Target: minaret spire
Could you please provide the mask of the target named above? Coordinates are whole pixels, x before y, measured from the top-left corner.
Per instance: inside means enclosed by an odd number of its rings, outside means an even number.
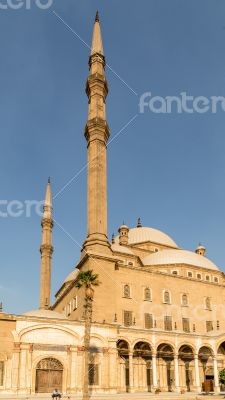
[[[105,62],[98,11],[95,18],[93,33],[91,52],[89,60],[90,71],[86,86],[86,91],[89,102],[88,119],[85,130],[85,136],[87,141],[88,153],[88,223],[87,238],[84,244],[84,249],[93,250],[99,252],[110,252],[110,245],[107,236],[107,174],[106,147],[109,136],[109,129],[106,120],[106,113],[105,104],[108,91],[108,87],[105,75]]]
[[[41,226],[42,224],[42,241],[40,249],[41,255],[41,265],[40,288],[40,308],[48,309],[50,307],[51,297],[51,263],[53,250],[52,241],[52,230],[53,226],[52,207],[52,198],[50,178],[48,178],[48,184],[47,184],[45,200],[43,208],[43,216]]]
[[[94,26],[92,40],[91,55],[96,53],[102,55],[104,55],[103,45],[102,40],[101,29],[100,25],[99,14],[97,10],[96,14]]]

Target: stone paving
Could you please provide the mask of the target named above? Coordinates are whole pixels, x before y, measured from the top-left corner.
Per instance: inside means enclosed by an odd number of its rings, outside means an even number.
[[[173,393],[162,393],[158,394],[150,393],[124,393],[122,394],[109,394],[111,395],[103,394],[94,394],[90,396],[90,400],[145,400],[149,399],[168,400],[216,400],[225,398],[225,392],[218,395],[212,394],[208,395],[192,393],[181,394]],[[44,395],[31,395],[33,396],[25,395],[12,396],[8,395],[0,396],[0,400],[52,400],[50,395],[42,394]],[[74,395],[70,396],[68,395],[64,395],[61,400],[82,400],[82,396],[78,395]]]

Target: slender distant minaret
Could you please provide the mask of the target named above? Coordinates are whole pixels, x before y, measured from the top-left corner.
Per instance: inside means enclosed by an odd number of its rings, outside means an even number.
[[[42,241],[40,249],[41,255],[41,265],[40,288],[40,309],[47,309],[50,307],[51,299],[51,261],[53,252],[52,239],[53,218],[52,217],[52,199],[50,179],[49,177],[48,181],[45,200],[43,208],[43,216],[41,226],[42,224]]]
[[[85,130],[85,136],[87,141],[88,155],[88,197],[87,238],[83,246],[83,251],[91,251],[105,253],[110,252],[110,245],[107,236],[107,170],[106,147],[109,136],[109,129],[106,120],[106,108],[105,103],[108,92],[108,87],[105,75],[105,60],[103,48],[98,11],[95,18],[92,42],[91,52],[89,60],[90,71],[86,86],[86,92],[89,102],[88,119]]]

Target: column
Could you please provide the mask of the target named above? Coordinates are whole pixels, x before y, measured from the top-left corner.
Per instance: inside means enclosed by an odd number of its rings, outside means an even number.
[[[134,387],[133,382],[133,352],[130,352],[129,355],[129,391],[132,392],[133,390],[133,385]]]
[[[70,375],[71,373],[70,380],[70,392],[72,393],[76,393],[77,389],[77,371],[78,367],[77,352],[77,347],[73,346],[71,346],[71,368]]]
[[[199,369],[199,365],[198,354],[195,354],[194,358],[195,370],[195,382],[196,392],[200,393],[201,391],[200,382]]]
[[[158,385],[157,380],[157,373],[156,358],[156,353],[153,353],[152,356],[152,367],[153,383],[153,388],[156,389]]]
[[[118,352],[116,346],[116,341],[110,341],[109,339],[109,347],[110,345],[109,352],[109,384],[110,392],[116,393],[117,391],[117,387],[120,387],[120,385],[118,377]]]
[[[175,354],[174,357],[174,364],[175,380],[175,388],[176,392],[179,392],[180,391],[179,376],[179,369],[178,358],[178,354]]]
[[[19,380],[19,387],[20,393],[26,393],[27,391],[27,384],[26,380],[27,370],[27,351],[25,346],[21,347],[20,357],[20,361]]]
[[[215,355],[213,358],[214,375],[214,391],[215,393],[219,393],[220,391],[219,382],[218,373],[217,360]]]
[[[15,342],[14,347],[12,359],[12,388],[14,392],[17,392],[18,388],[19,374],[19,366],[20,350],[20,346],[17,342],[16,344]]]

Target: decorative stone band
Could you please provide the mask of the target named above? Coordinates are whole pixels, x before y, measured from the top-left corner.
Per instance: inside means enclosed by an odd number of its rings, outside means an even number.
[[[68,351],[68,346],[61,345],[57,346],[50,345],[38,344],[33,344],[33,350],[42,351],[66,351],[64,352]]]
[[[54,223],[52,219],[50,218],[43,218],[41,223],[42,229],[45,225],[45,227],[52,229],[54,225]]]
[[[96,54],[92,54],[89,58],[89,66],[91,69],[91,65],[96,62],[98,62],[102,63],[105,68],[106,61],[105,63],[105,58],[102,54],[98,53],[94,53]]]

